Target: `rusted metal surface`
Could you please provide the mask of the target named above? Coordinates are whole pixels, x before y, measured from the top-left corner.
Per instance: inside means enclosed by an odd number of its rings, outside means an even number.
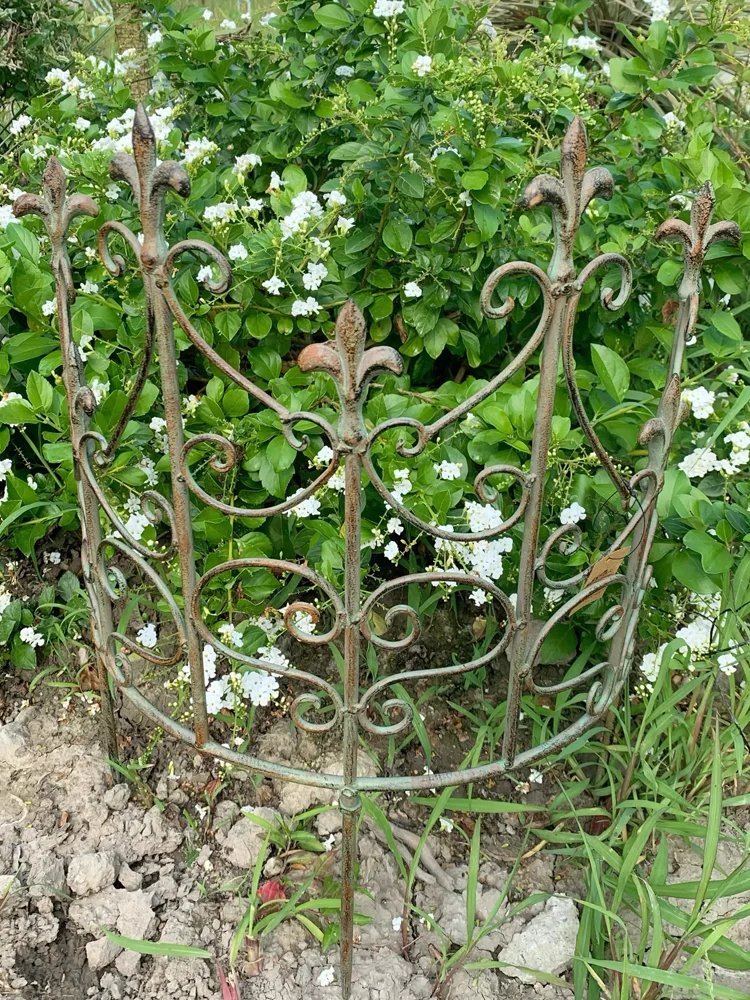
[[[64,171],[53,157],[46,166],[42,196],[24,195],[15,203],[16,215],[39,214],[52,241],[52,266],[57,285],[58,319],[82,521],[82,563],[93,612],[93,639],[102,680],[102,713],[107,753],[116,757],[116,734],[107,677],[157,726],[207,755],[274,777],[335,790],[343,816],[341,942],[341,985],[345,999],[351,988],[357,830],[364,792],[426,790],[474,782],[529,765],[565,747],[603,719],[624,686],[633,653],[639,609],[651,575],[648,558],[656,527],[656,501],[663,484],[672,438],[683,414],[679,382],[685,343],[693,333],[698,312],[699,275],[706,250],[716,239],[738,240],[740,230],[733,222],[710,223],[715,199],[708,183],[695,198],[690,226],[674,218],[659,227],[657,239],[677,239],[684,245],[685,269],[668,377],[656,415],[643,426],[640,441],[647,450],[646,466],[627,480],[596,436],[575,380],[573,342],[576,310],[584,285],[596,272],[614,267],[620,271],[620,291],[601,290],[602,306],[617,311],[631,292],[629,261],[615,252],[599,255],[577,274],[572,252],[582,212],[593,198],[613,195],[612,177],[605,168],[587,169],[587,139],[582,121],[574,118],[561,147],[561,178],[541,174],[528,185],[523,200],[526,207],[550,206],[555,246],[547,271],[522,261],[503,264],[487,280],[481,294],[481,308],[490,319],[509,315],[513,299],[493,306],[493,292],[504,277],[526,275],[539,285],[542,309],[535,331],[510,364],[473,395],[429,425],[407,417],[389,419],[368,431],[362,413],[369,382],[379,373],[400,374],[404,366],[396,349],[368,344],[363,314],[351,300],[339,312],[334,342],[308,345],[297,358],[302,372],[325,371],[336,384],[340,407],[336,428],[313,412],[290,411],[222,358],[198,333],[180,305],[171,281],[175,262],[185,252],[202,252],[215,261],[221,276],[208,284],[214,293],[230,286],[231,265],[211,244],[190,239],[169,247],[163,234],[167,190],[187,197],[190,180],[180,163],[157,163],[155,136],[142,106],[137,109],[133,130],[133,157],[119,152],[111,162],[111,176],[128,183],[139,206],[142,242],[122,222],[105,222],[98,236],[103,264],[115,278],[123,275],[126,262],[109,248],[112,237],[123,241],[137,260],[145,288],[146,320],[142,358],[128,403],[108,441],[89,427],[97,402],[85,382],[83,361],[71,335],[70,307],[75,295],[66,245],[67,230],[75,215],[99,213],[90,197],[66,196]],[[395,449],[406,461],[420,457],[426,446],[529,363],[538,351],[540,370],[534,436],[528,471],[504,464],[485,468],[473,482],[478,500],[491,505],[499,498],[489,479],[501,473],[513,478],[521,499],[499,526],[476,533],[452,531],[424,522],[387,488],[372,459],[373,444],[395,427],[417,436],[414,445],[401,440]],[[333,452],[328,466],[298,494],[261,509],[238,507],[211,496],[194,478],[189,462],[193,449],[208,446],[215,452],[209,464],[220,475],[229,472],[240,457],[232,441],[210,432],[185,440],[177,375],[174,321],[192,344],[225,376],[278,416],[286,440],[300,453],[309,443],[294,427],[308,421],[322,434]],[[373,722],[372,706],[396,684],[460,674],[493,663],[505,651],[511,668],[501,755],[467,769],[417,775],[359,776],[356,755],[360,738],[406,733],[413,725],[410,704],[394,696],[379,704],[382,723]],[[588,567],[561,580],[551,578],[547,562],[556,551],[572,554],[583,538],[578,525],[562,525],[539,544],[559,359],[579,423],[622,500],[626,523],[604,556],[628,546],[623,569],[591,580]],[[252,568],[300,577],[300,589],[314,587],[326,596],[332,623],[326,632],[304,633],[293,624],[299,610],[319,619],[315,606],[299,599],[284,610],[285,627],[298,641],[310,644],[343,643],[344,680],[269,664],[226,645],[209,630],[201,613],[202,592],[215,577]],[[289,715],[303,732],[339,732],[343,753],[343,774],[323,773],[290,767],[227,748],[212,738],[206,704],[201,648],[203,641],[234,662],[281,676],[297,691]],[[345,593],[303,563],[270,558],[233,558],[198,576],[192,533],[191,496],[230,517],[257,518],[288,512],[328,482],[343,460],[345,479]],[[410,585],[440,582],[483,589],[492,600],[501,626],[492,649],[469,663],[403,671],[383,677],[363,688],[359,670],[363,646],[404,651],[420,638],[420,620],[414,608],[399,603],[386,613],[386,626],[406,625],[402,638],[390,638],[371,629],[371,613],[385,595]],[[455,570],[412,573],[384,583],[364,598],[361,592],[361,516],[363,472],[393,512],[431,537],[459,542],[495,538],[524,522],[516,603],[493,582]],[[141,506],[148,520],[168,527],[167,543],[153,550],[132,537],[107,498],[97,475],[110,464],[151,368],[154,350],[158,351],[161,391],[171,462],[171,492],[144,491]],[[596,628],[597,638],[610,644],[608,657],[573,680],[538,686],[534,675],[543,642],[554,626],[597,598],[613,595]],[[152,584],[169,609],[176,632],[175,653],[160,656],[114,628],[112,607],[128,586],[112,555],[125,556]],[[518,749],[521,690],[550,695],[573,687],[587,688],[585,712],[541,745]],[[130,663],[132,653],[165,668],[186,659],[190,666],[193,720],[190,728],[168,717],[136,687]],[[530,627],[535,584],[566,591],[568,596],[534,634]],[[171,592],[162,565],[179,557],[181,602]]]

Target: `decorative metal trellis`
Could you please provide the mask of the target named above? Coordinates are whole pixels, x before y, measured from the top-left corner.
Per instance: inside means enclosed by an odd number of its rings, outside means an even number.
[[[648,453],[642,468],[626,480],[595,434],[576,382],[573,349],[575,313],[586,281],[604,269],[618,268],[621,288],[601,290],[602,306],[617,311],[632,289],[630,263],[618,253],[601,253],[576,274],[572,252],[581,215],[593,197],[611,198],[614,180],[605,168],[586,169],[587,141],[583,121],[574,117],[561,147],[560,178],[545,174],[532,179],[522,199],[527,209],[546,203],[552,212],[554,251],[546,273],[532,262],[506,262],[489,276],[480,295],[484,315],[495,320],[510,315],[514,300],[492,305],[495,286],[510,276],[527,276],[537,283],[543,307],[535,330],[513,361],[472,396],[430,424],[399,416],[367,430],[362,410],[370,380],[378,373],[403,371],[399,353],[389,346],[366,346],[367,330],[362,314],[351,299],[339,312],[334,341],[306,346],[297,359],[302,372],[326,372],[335,383],[340,405],[337,427],[312,412],[292,412],[224,360],[197,331],[180,305],[171,280],[177,259],[186,251],[205,254],[217,264],[221,276],[208,285],[217,294],[230,287],[231,265],[213,245],[192,238],[168,247],[163,231],[167,190],[187,197],[191,183],[181,163],[157,161],[155,134],[141,105],[133,124],[133,155],[116,153],[110,166],[111,177],[128,183],[139,206],[142,238],[118,221],[106,221],[99,230],[99,251],[106,269],[117,278],[125,272],[125,260],[110,251],[110,238],[117,235],[128,245],[139,265],[145,291],[146,319],[142,358],[126,404],[109,438],[89,428],[97,403],[71,332],[71,306],[76,295],[65,239],[75,216],[99,214],[93,199],[81,194],[67,196],[64,170],[53,156],[45,166],[42,196],[24,194],[15,202],[15,215],[40,215],[51,240],[59,330],[82,523],[82,567],[93,610],[92,628],[99,669],[105,744],[110,757],[117,758],[117,738],[107,676],[154,724],[203,753],[273,777],[334,790],[342,813],[341,988],[346,999],[351,991],[356,842],[362,792],[435,789],[477,781],[530,765],[566,746],[604,718],[623,688],[632,658],[640,606],[651,575],[648,559],[657,523],[656,504],[675,431],[684,414],[680,385],[685,343],[696,327],[700,272],[707,248],[717,239],[739,240],[740,230],[733,222],[710,223],[715,198],[708,182],[694,197],[690,225],[674,218],[661,225],[655,238],[682,241],[685,265],[667,380],[655,416],[644,424],[639,439]],[[428,443],[510,379],[540,351],[540,366],[534,434],[528,472],[510,465],[487,466],[474,480],[475,495],[486,505],[499,500],[489,478],[502,474],[518,484],[520,500],[501,524],[476,533],[447,530],[422,521],[384,483],[373,462],[372,447],[389,429],[400,428],[416,437],[395,446],[406,460],[418,457]],[[175,319],[190,342],[221,373],[278,416],[285,438],[298,453],[310,445],[294,428],[303,422],[321,431],[333,454],[327,467],[302,492],[259,510],[236,507],[208,495],[190,471],[191,454],[200,444],[216,450],[210,465],[219,474],[228,472],[239,458],[232,442],[215,433],[184,438],[173,323]],[[357,753],[361,734],[393,736],[412,727],[412,709],[404,698],[390,697],[380,706],[385,722],[373,723],[370,711],[375,699],[397,684],[456,675],[496,661],[503,652],[509,661],[507,712],[500,756],[467,769],[402,776],[359,776]],[[203,590],[216,575],[260,567],[318,588],[330,602],[332,626],[315,635],[294,624],[300,610],[319,621],[318,608],[298,600],[284,611],[285,627],[299,642],[322,645],[344,638],[344,685],[304,670],[273,665],[230,647],[210,632],[200,615]],[[341,732],[344,773],[322,773],[294,768],[227,748],[211,737],[200,641],[212,644],[225,657],[305,687],[290,705],[292,720],[304,732]],[[236,558],[215,566],[197,578],[190,495],[228,516],[253,519],[291,511],[332,478],[343,460],[345,473],[345,586],[343,595],[305,563],[269,558]],[[573,554],[583,535],[577,524],[561,525],[540,546],[540,531],[559,359],[578,422],[622,500],[625,525],[598,562],[560,581],[547,575],[552,553]],[[386,625],[403,615],[409,625],[403,638],[388,639],[371,628],[371,613],[380,600],[407,585],[437,582],[479,588],[492,598],[504,627],[490,651],[469,663],[403,671],[384,676],[363,689],[359,664],[363,642],[387,650],[404,650],[416,641],[420,627],[416,611],[405,603],[389,608]],[[360,589],[362,472],[397,515],[433,538],[465,543],[494,538],[524,523],[516,603],[493,582],[454,570],[413,573],[385,582],[363,600]],[[142,494],[142,511],[152,524],[167,523],[170,543],[155,552],[131,535],[107,498],[96,474],[111,464],[150,371],[156,348],[171,464],[171,497],[149,489]],[[553,627],[613,588],[619,596],[598,618],[597,638],[610,644],[608,658],[574,678],[543,686],[534,678],[541,648]],[[120,569],[109,560],[112,552],[133,562],[170,608],[178,638],[172,655],[160,656],[115,628],[113,608],[127,586]],[[518,729],[522,689],[549,695],[587,684],[586,711],[541,745],[519,750]],[[137,688],[128,653],[167,668],[188,657],[194,722],[190,729],[169,717]],[[539,630],[530,627],[534,581],[569,594]],[[178,604],[158,566],[178,555],[183,606]]]

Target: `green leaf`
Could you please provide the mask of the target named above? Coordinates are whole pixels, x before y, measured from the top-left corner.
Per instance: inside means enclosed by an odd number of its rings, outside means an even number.
[[[626,363],[617,353],[603,345],[595,344],[591,346],[591,356],[596,371],[605,389],[617,402],[621,402],[629,386],[630,378],[630,373]]]
[[[419,199],[424,198],[424,182],[422,177],[418,174],[410,171],[406,171],[399,174],[396,185],[398,190],[408,197]]]
[[[350,26],[351,22],[348,14],[341,6],[335,3],[330,3],[313,12],[315,19],[324,27],[333,30],[340,30]]]
[[[489,174],[483,170],[469,170],[464,173],[461,179],[462,187],[466,190],[481,190],[486,184],[489,179]]]
[[[268,460],[272,467],[277,473],[287,469],[293,465],[297,452],[282,435],[277,435],[267,444],[266,453]]]
[[[736,319],[730,312],[718,310],[711,313],[710,318],[711,325],[717,329],[722,334],[727,337],[740,343],[743,339],[742,331]]]
[[[706,573],[713,575],[722,573],[733,565],[733,558],[731,554],[723,544],[703,530],[691,529],[685,535],[683,540],[688,549],[699,554],[703,568]]]
[[[267,381],[277,378],[281,372],[281,356],[274,350],[265,345],[260,345],[249,352],[249,356],[252,372]]]
[[[387,247],[400,256],[405,256],[409,251],[412,245],[413,235],[410,227],[403,219],[395,218],[391,218],[386,225],[383,231],[383,242]]]
[[[17,400],[13,399],[0,404],[0,423],[4,424],[15,425],[39,422],[33,408],[26,400],[20,399]]]
[[[703,569],[701,560],[693,553],[683,549],[675,557],[672,563],[672,572],[676,579],[690,590],[699,594],[708,595],[718,592],[720,588],[706,573]]]
[[[256,339],[264,339],[272,329],[272,322],[270,317],[267,313],[259,311],[252,311],[249,315],[246,321],[246,327],[250,336]]]
[[[30,371],[27,382],[27,394],[29,402],[34,409],[39,410],[45,413],[49,412],[53,404],[54,394],[52,387],[46,380],[35,371]]]
[[[225,415],[228,417],[241,417],[248,413],[249,409],[249,396],[246,391],[237,387],[227,390],[223,397],[221,405]]]
[[[680,275],[683,269],[682,263],[676,259],[671,258],[664,261],[661,265],[657,273],[657,281],[666,286],[672,286]]]

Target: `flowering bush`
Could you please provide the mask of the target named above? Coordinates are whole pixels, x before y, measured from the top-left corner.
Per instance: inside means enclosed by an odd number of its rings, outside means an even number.
[[[211,292],[213,263],[180,261],[175,284],[190,321],[219,354],[292,410],[313,411],[335,423],[336,406],[327,376],[303,374],[293,361],[302,346],[331,333],[337,309],[351,296],[366,314],[371,340],[397,346],[406,363],[404,376],[382,376],[365,403],[368,425],[396,415],[428,422],[470,396],[517,351],[538,316],[538,286],[514,276],[497,288],[517,303],[507,319],[484,319],[478,293],[491,270],[516,257],[547,266],[552,225],[545,209],[517,210],[517,197],[533,174],[553,168],[562,135],[574,112],[586,121],[593,161],[614,173],[615,196],[588,206],[575,249],[584,261],[600,251],[621,251],[633,262],[635,295],[615,314],[603,312],[593,279],[583,291],[576,330],[577,377],[602,440],[631,475],[642,457],[636,438],[663,388],[681,264],[652,239],[661,220],[688,212],[694,192],[708,179],[717,191],[717,214],[750,231],[744,141],[748,135],[745,84],[732,53],[748,37],[749,23],[715,3],[707,24],[667,20],[654,2],[650,28],[628,35],[636,56],[609,58],[586,22],[586,2],[533,18],[523,36],[499,35],[480,7],[443,0],[352,0],[318,5],[290,0],[251,30],[192,7],[180,12],[158,3],[147,26],[155,73],[147,107],[163,157],[183,160],[193,186],[185,204],[168,204],[167,235],[171,243],[199,234],[231,258],[235,283],[223,299]],[[143,289],[137,272],[115,282],[97,259],[95,232],[105,219],[138,226],[132,197],[107,171],[113,152],[130,149],[133,114],[126,55],[111,63],[93,56],[47,73],[48,90],[11,124],[22,150],[0,168],[5,198],[0,207],[0,301],[6,336],[0,352],[0,473],[7,487],[0,511],[5,539],[29,556],[55,527],[76,528],[75,492],[46,238],[36,220],[14,221],[10,204],[22,189],[37,190],[45,160],[52,152],[101,207],[100,219],[81,222],[69,242],[78,294],[72,319],[98,405],[93,427],[107,436],[123,409],[143,347]],[[736,609],[748,598],[750,438],[743,331],[750,236],[736,249],[718,246],[708,254],[698,338],[687,348],[686,398],[690,408],[659,505],[663,525],[653,553],[656,582],[641,628],[649,650],[668,642],[684,617]],[[386,433],[373,448],[376,464],[389,488],[424,521],[477,531],[500,522],[502,511],[476,502],[471,483],[486,464],[527,462],[534,425],[538,367],[532,363],[405,468]],[[310,447],[300,457],[282,434],[278,419],[196,354],[176,330],[187,433],[215,432],[231,438],[244,457],[227,478],[201,460],[194,473],[206,492],[231,504],[258,508],[299,491],[332,456],[326,442],[311,431]],[[234,555],[299,555],[337,585],[342,582],[342,471],[293,510],[246,527],[195,500],[193,528],[207,568]],[[585,444],[562,388],[556,399],[545,533],[572,522],[584,528],[584,545],[566,564],[586,565],[608,546],[623,517],[609,480]],[[468,567],[514,590],[521,529],[493,541],[428,543],[390,511],[368,485],[363,517],[367,588],[392,571],[391,564]],[[146,545],[158,545],[158,532],[140,507],[142,489],[168,486],[166,441],[155,373],[150,376],[105,485],[129,534]],[[280,605],[289,598],[270,573],[244,571],[238,600],[217,585],[206,593],[211,614],[224,619],[229,644],[279,663]],[[203,657],[211,710],[233,709],[241,695],[264,705],[278,689],[249,675],[218,678],[210,645]],[[679,647],[697,659],[739,637],[733,614],[725,614],[720,632],[681,628]],[[581,648],[595,618],[556,629],[544,650],[547,662],[559,662]],[[164,638],[154,621],[139,632],[141,645],[154,649]],[[11,656],[28,666],[35,643],[19,636]],[[549,588],[537,596],[540,615],[562,595]],[[643,669],[650,682],[661,656],[650,652]],[[447,587],[422,604],[425,613],[451,592]],[[470,607],[482,614],[485,592],[473,592]]]

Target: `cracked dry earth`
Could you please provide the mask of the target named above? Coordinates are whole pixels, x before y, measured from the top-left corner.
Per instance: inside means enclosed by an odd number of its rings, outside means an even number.
[[[109,942],[101,930],[106,927],[132,938],[201,946],[223,960],[244,908],[239,889],[262,848],[263,831],[239,812],[242,803],[267,801],[257,809],[270,821],[329,801],[321,790],[264,783],[268,793],[261,798],[247,774],[233,771],[205,842],[197,838],[184,816],[216,773],[212,763],[173,743],[162,759],[174,761],[173,774],[148,776],[165,808],[140,804],[127,784],[112,785],[99,745],[97,719],[69,712],[61,722],[55,703],[44,701],[11,713],[0,729],[0,996],[5,1000],[85,1000],[222,998],[214,961],[137,955]],[[358,895],[358,909],[373,919],[357,929],[354,997],[358,1000],[427,1000],[435,990],[439,936],[423,929],[404,958],[401,933],[393,929],[393,917],[401,913],[402,893],[393,859],[368,828],[360,840],[360,881],[368,893]],[[500,926],[473,955],[473,959],[494,958],[568,975],[578,927],[578,910],[573,898],[583,890],[577,874],[553,868],[553,860],[538,854],[524,862],[514,887],[520,900],[537,891],[556,893]],[[315,939],[298,923],[290,920],[262,939],[262,970],[240,965],[242,1000],[337,1000],[341,995],[338,985],[319,986],[320,971],[339,962],[335,948],[323,956]],[[433,916],[454,945],[465,943],[466,867],[453,859],[449,837],[431,839],[431,848],[444,873],[439,881],[426,872],[417,884],[416,905]],[[446,1000],[569,1000],[572,995],[511,968],[504,971],[458,972],[443,995]],[[479,918],[490,912],[510,868],[487,861],[480,870]],[[266,736],[278,759],[311,763],[302,742],[284,726]],[[318,834],[339,840],[340,819],[336,809],[316,816]],[[279,874],[279,860],[270,856],[265,875]],[[335,846],[329,857],[334,873],[338,862]]]

